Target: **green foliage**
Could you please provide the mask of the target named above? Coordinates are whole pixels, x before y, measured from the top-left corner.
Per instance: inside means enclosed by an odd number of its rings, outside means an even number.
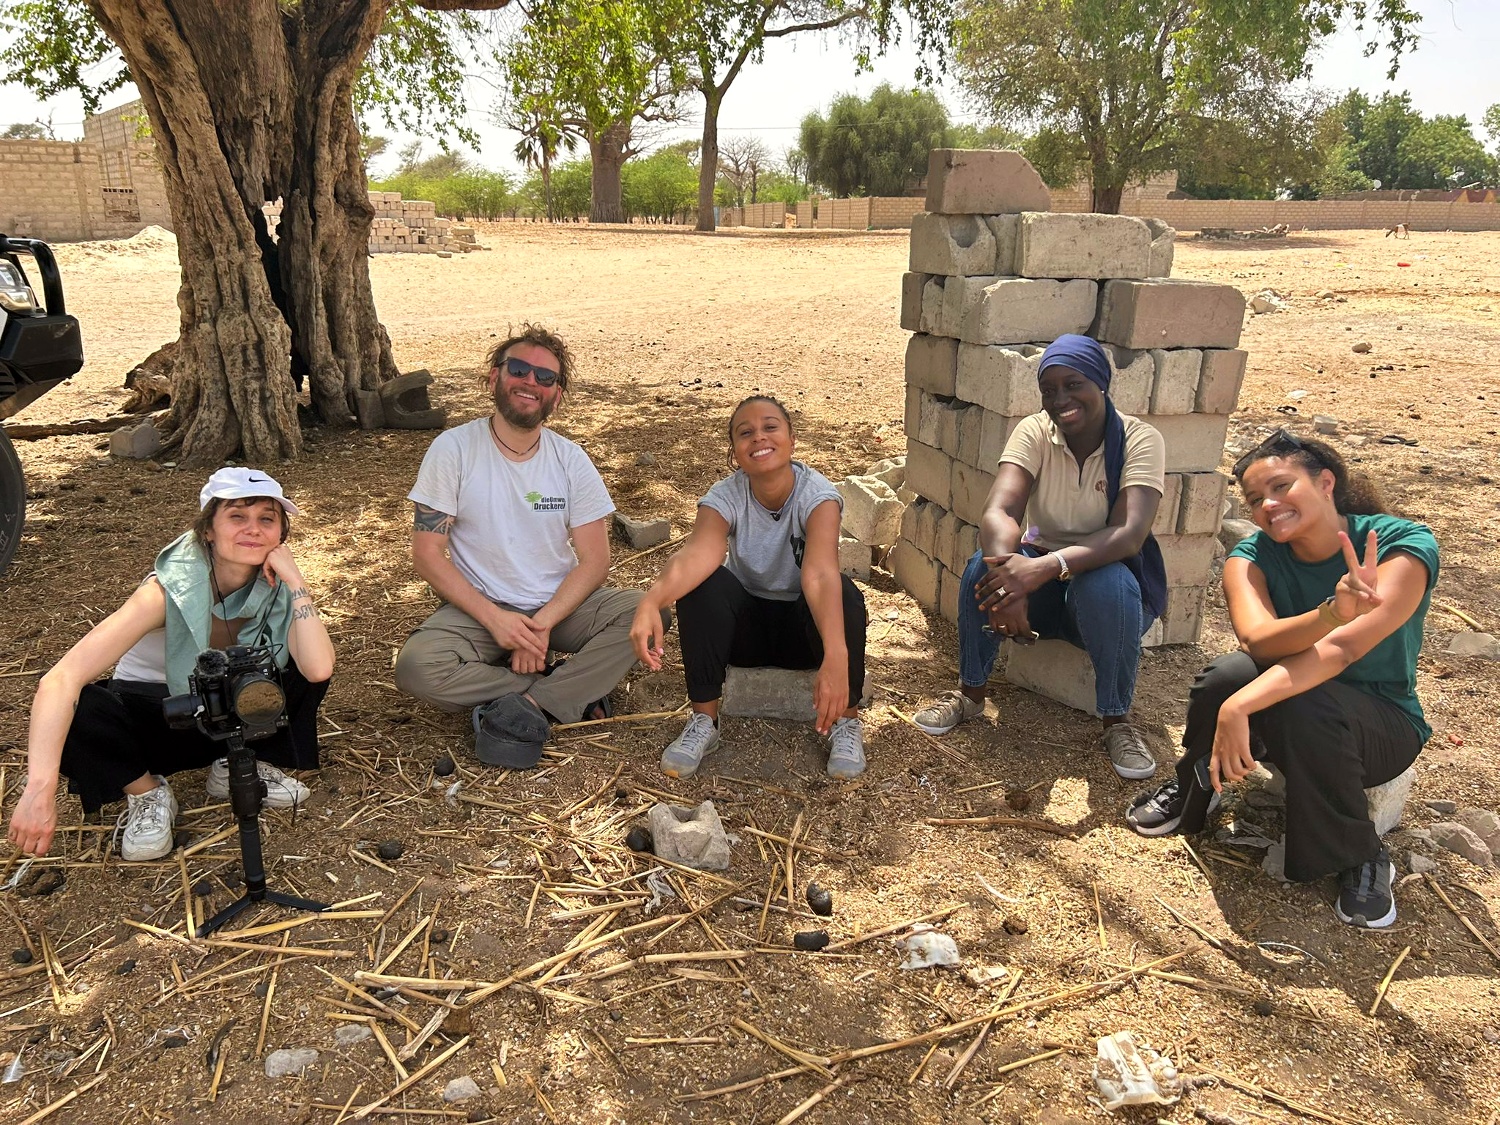
[[[1482,125],[1490,141],[1500,149],[1500,102],[1487,107],[1482,119]]]
[[[590,158],[582,157],[565,162],[554,169],[551,175],[555,217],[575,221],[588,216],[590,207],[592,171]]]
[[[96,114],[104,97],[126,85],[131,80],[118,51],[96,22],[85,0],[0,0],[0,39],[10,40],[0,52],[0,83],[16,83],[27,87],[40,101],[74,90],[82,96],[85,114]]]
[[[659,222],[678,221],[695,207],[697,195],[698,167],[679,146],[655,151],[647,157],[632,159],[623,168],[623,198],[627,214]]]
[[[504,173],[472,168],[441,176],[427,176],[405,170],[383,180],[370,182],[373,190],[399,192],[404,199],[419,199],[433,202],[439,215],[455,219],[474,218],[495,219],[514,212],[521,204],[510,176]]]
[[[7,126],[4,131],[0,133],[0,139],[41,140],[55,140],[56,138],[50,125],[39,121],[22,123],[13,123]]]
[[[1027,139],[1021,132],[1001,124],[958,123],[950,127],[947,141],[948,147],[970,149],[997,149],[1020,150]]]
[[[1401,53],[1413,47],[1416,18],[1404,0],[1208,0],[1190,4],[1174,0],[961,0],[955,33],[958,70],[965,89],[994,119],[1009,126],[1036,128],[1054,173],[1069,166],[1086,167],[1095,190],[1095,205],[1114,209],[1124,186],[1173,167],[1202,140],[1209,122],[1223,150],[1247,104],[1262,123],[1251,135],[1270,136],[1270,123],[1300,112],[1294,84],[1305,75],[1308,52],[1344,20],[1380,26],[1388,36],[1393,68]],[[1256,180],[1271,178],[1267,170],[1246,168],[1230,174]]]
[[[765,202],[795,203],[808,199],[810,194],[806,183],[794,174],[773,167],[762,175],[758,189],[758,201]]]
[[[1350,91],[1327,115],[1342,137],[1331,151],[1318,181],[1325,194],[1367,189],[1375,179],[1386,189],[1450,189],[1471,183],[1494,184],[1500,172],[1496,158],[1485,151],[1464,116],[1437,115],[1428,119],[1412,107],[1409,94],[1386,95],[1376,102],[1360,91]]]
[[[932,90],[899,91],[884,82],[866,99],[846,94],[834,100],[827,118],[816,112],[806,115],[801,124],[800,149],[807,154],[809,179],[830,189],[835,196],[864,195],[901,195],[927,171],[929,149],[947,146],[949,116]]]
[[[1339,129],[1330,123],[1326,98],[1311,92],[1298,96],[1291,92],[1273,91],[1259,98],[1251,90],[1238,100],[1239,112],[1232,116],[1195,118],[1182,124],[1177,150],[1178,188],[1197,198],[1273,199],[1316,180],[1339,136]]]

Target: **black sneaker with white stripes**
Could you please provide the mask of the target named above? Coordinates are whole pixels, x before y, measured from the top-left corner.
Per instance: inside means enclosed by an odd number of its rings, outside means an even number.
[[[1131,805],[1126,815],[1127,822],[1139,834],[1150,837],[1170,835],[1178,831],[1188,810],[1189,800],[1175,776],[1159,788],[1142,794]],[[1208,798],[1201,813],[1193,810],[1196,823],[1189,826],[1191,832],[1201,831],[1204,819],[1218,807],[1220,799],[1219,793],[1208,790]]]
[[[1384,928],[1390,926],[1396,918],[1396,908],[1393,894],[1394,868],[1387,851],[1383,846],[1375,857],[1358,866],[1344,871],[1340,877],[1340,892],[1335,907],[1337,915],[1344,923],[1363,928]]]

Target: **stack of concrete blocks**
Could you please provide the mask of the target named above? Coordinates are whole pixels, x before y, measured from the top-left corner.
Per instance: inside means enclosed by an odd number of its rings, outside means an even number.
[[[399,192],[369,191],[369,199],[375,210],[368,247],[372,253],[428,253],[451,252],[449,220],[437,217],[434,202],[418,200],[403,200]]]
[[[1110,394],[1121,413],[1142,417],[1161,432],[1166,445],[1166,487],[1153,528],[1165,559],[1169,591],[1166,612],[1144,638],[1149,646],[1197,641],[1227,481],[1217,470],[1247,358],[1237,347],[1246,303],[1235,287],[1169,278],[1175,232],[1158,221],[1098,214],[1050,213],[1048,189],[1026,159],[1014,152],[937,150],[931,154],[926,211],[914,220],[901,304],[901,326],[912,332],[906,355],[907,485],[919,498],[906,510],[890,564],[899,581],[925,607],[956,621],[961,573],[978,545],[978,525],[1004,445],[1021,419],[1042,409],[1036,375],[1044,345],[1065,333],[1088,333],[1103,342],[1114,370]],[[1009,647],[1007,678],[1086,710],[1094,710],[1092,670],[1082,651],[1059,641]]]
[[[882,561],[897,538],[905,505],[913,496],[905,491],[905,457],[880,460],[862,474],[851,475],[834,485],[844,501],[839,544],[839,564],[842,573],[858,580],[869,581],[873,561]]]

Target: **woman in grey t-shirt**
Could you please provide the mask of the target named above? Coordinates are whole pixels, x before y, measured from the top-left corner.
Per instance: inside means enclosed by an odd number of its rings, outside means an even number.
[[[795,442],[789,415],[776,399],[755,395],[739,404],[730,419],[731,460],[739,468],[700,499],[694,530],[643,598],[630,631],[638,658],[653,671],[661,668],[664,608],[675,602],[692,715],[683,733],[664,750],[661,769],[671,777],[690,777],[719,741],[718,714],[727,665],[817,669],[813,690],[816,727],[829,741],[828,775],[841,779],[857,776],[866,767],[857,705],[863,688],[866,612],[862,594],[850,579],[840,574],[837,557],[842,500],[827,478],[792,458]]]

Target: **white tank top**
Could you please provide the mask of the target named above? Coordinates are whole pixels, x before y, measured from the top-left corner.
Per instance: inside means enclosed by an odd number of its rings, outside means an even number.
[[[118,680],[158,684],[165,684],[167,680],[166,661],[166,628],[162,627],[146,634],[121,657],[115,669],[114,678]]]

